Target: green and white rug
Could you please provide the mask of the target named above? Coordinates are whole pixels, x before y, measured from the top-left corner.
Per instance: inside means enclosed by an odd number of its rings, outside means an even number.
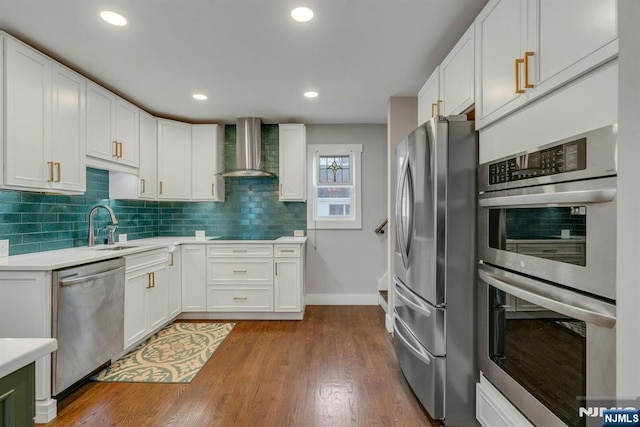
[[[235,323],[191,323],[181,322],[168,325],[121,359],[109,366],[91,379],[98,381],[127,382],[187,383],[192,381],[195,376],[234,327]]]

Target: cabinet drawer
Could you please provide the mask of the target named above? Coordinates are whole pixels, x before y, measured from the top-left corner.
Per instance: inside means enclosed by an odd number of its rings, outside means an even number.
[[[232,285],[236,284],[273,285],[273,263],[272,258],[211,258],[207,260],[207,283],[211,285]]]
[[[273,256],[273,244],[253,244],[249,245],[235,244],[211,244],[207,246],[207,257],[243,257],[247,256],[256,257],[269,257]]]
[[[155,264],[167,262],[167,252],[166,248],[162,248],[131,255],[125,256],[126,268],[127,273],[138,269],[147,267]]]
[[[300,257],[300,245],[294,244],[296,245],[286,244],[275,244],[274,247],[275,256],[280,257]]]
[[[208,286],[207,291],[207,307],[208,311],[220,311],[247,312],[258,311],[262,312],[267,311],[273,311],[273,296],[271,287],[226,287]]]

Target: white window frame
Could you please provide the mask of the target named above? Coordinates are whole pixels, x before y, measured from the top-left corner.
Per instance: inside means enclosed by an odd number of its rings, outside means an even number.
[[[307,208],[307,229],[362,229],[361,176],[361,157],[363,149],[363,144],[311,144],[307,146],[308,193]],[[318,160],[320,156],[351,156],[352,166],[354,197],[352,209],[354,214],[352,218],[347,219],[341,218],[336,218],[316,217],[317,194],[318,166]]]

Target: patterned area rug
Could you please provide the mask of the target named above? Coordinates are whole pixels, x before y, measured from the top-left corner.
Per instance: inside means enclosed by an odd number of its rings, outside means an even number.
[[[235,323],[174,323],[168,325],[121,359],[111,365],[92,378],[97,381],[130,382],[187,383],[192,381],[195,376],[234,327]]]

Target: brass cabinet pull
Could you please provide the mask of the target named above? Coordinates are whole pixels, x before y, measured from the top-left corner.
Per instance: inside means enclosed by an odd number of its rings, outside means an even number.
[[[169,254],[170,257],[169,266],[174,266],[174,255],[171,251]]]
[[[232,252],[237,253],[246,253],[247,251],[248,250],[240,249],[233,249]]]
[[[151,273],[152,281],[152,288],[155,288],[155,272],[153,272]]]
[[[118,157],[118,141],[114,140],[115,141],[112,141],[114,149],[114,151],[112,155],[114,157]]]
[[[525,92],[524,90],[520,88],[519,67],[520,69],[519,64],[520,64],[524,63],[524,59],[519,58],[515,60],[515,93],[516,93],[520,94]]]
[[[145,193],[146,191],[146,182],[144,178],[142,178],[141,180],[140,178],[142,188],[141,191],[141,193]]]
[[[247,270],[233,270],[233,273],[247,273]]]
[[[57,179],[53,182],[60,182],[61,180],[61,163],[59,162],[54,162],[54,164],[57,170]]]
[[[147,279],[148,284],[147,284],[146,288],[149,289],[151,289],[152,285],[151,287],[151,274],[153,273],[146,273]]]
[[[122,158],[123,156],[123,144],[122,142],[118,142],[118,158]]]
[[[159,193],[162,194],[163,194],[163,183],[161,180],[159,183]]]
[[[291,249],[281,249],[280,252],[283,253],[294,253],[295,251]]]
[[[431,106],[431,117],[433,118],[435,115],[435,109],[437,104],[436,103],[432,103]]]
[[[48,182],[54,182],[53,167],[53,162],[49,161],[48,160],[47,164],[49,168],[49,177]]]
[[[525,51],[524,62],[525,67],[524,78],[524,87],[527,88],[533,88],[535,84],[529,83],[529,58],[530,56],[534,56],[534,52],[528,52],[530,51],[526,52]]]
[[[436,107],[436,115],[439,116],[440,114],[440,104],[444,101],[440,100],[437,100]]]
[[[246,301],[247,299],[247,297],[233,297],[233,300],[236,301]]]

